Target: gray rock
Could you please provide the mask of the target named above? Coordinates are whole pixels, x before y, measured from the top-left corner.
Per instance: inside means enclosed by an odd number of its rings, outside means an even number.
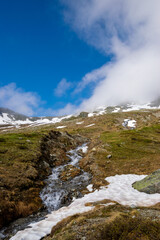
[[[158,169],[158,170],[149,175],[140,181],[135,182],[132,186],[136,189],[141,192],[144,192],[149,194],[160,193],[160,169]]]

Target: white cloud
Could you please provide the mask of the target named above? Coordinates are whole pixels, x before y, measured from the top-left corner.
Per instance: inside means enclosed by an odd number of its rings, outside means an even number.
[[[80,106],[80,110],[92,109],[100,105],[109,105],[120,104],[126,102],[135,102],[142,103],[153,100],[160,96],[160,69],[159,65],[160,61],[160,33],[159,29],[160,15],[160,1],[158,0],[105,0],[80,0],[78,1],[62,0],[61,1],[65,6],[65,19],[79,35],[82,38],[90,44],[106,54],[113,54],[114,60],[98,69],[86,74],[78,86],[75,92],[81,91],[91,83],[97,84],[90,98],[86,100],[84,100]]]
[[[69,83],[64,77],[58,84],[56,88],[55,90],[54,88],[54,94],[58,97],[62,97],[67,91],[68,90],[70,89],[71,85],[70,81]]]
[[[78,111],[77,106],[70,103],[68,103],[65,107],[54,111],[52,111],[52,115],[56,116],[60,116],[69,115],[77,112]]]
[[[22,114],[29,115],[29,116],[35,114],[35,109],[37,110],[38,107],[40,103],[41,102],[39,97],[36,93],[30,92],[26,92],[22,89],[21,88],[17,88],[15,83],[11,83],[2,87],[0,87],[0,106],[8,108]]]

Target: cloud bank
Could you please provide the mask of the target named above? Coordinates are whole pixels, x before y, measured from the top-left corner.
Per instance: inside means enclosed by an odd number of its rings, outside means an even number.
[[[64,77],[58,84],[56,88],[54,89],[54,93],[57,97],[61,97],[66,94],[66,93],[71,87],[71,82],[68,82]]]
[[[22,89],[17,87],[15,83],[11,83],[2,87],[0,87],[0,106],[2,106],[13,110],[19,113],[23,113],[22,114],[31,116],[35,114],[38,109],[39,105],[41,102],[39,97],[36,93],[30,92],[26,92]]]
[[[76,92],[82,91],[90,85],[88,84],[96,83],[96,86],[93,91],[90,98],[83,101],[78,110],[90,110],[101,105],[113,105],[122,104],[127,102],[144,103],[154,100],[160,96],[160,33],[159,29],[160,15],[160,0],[129,0],[78,0],[80,1],[60,0],[64,7],[64,12],[65,20],[79,36],[89,44],[106,54],[111,54],[113,57],[111,62],[106,64],[99,69],[94,70],[90,73],[87,73],[77,87]]]

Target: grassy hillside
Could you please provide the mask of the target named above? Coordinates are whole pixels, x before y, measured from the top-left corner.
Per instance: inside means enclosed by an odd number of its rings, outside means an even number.
[[[84,158],[80,161],[80,167],[91,173],[93,177],[92,181],[94,189],[107,184],[104,178],[117,174],[148,174],[160,168],[160,110],[154,110],[150,111],[142,111],[123,113],[114,113],[88,118],[85,116],[75,117],[69,120],[66,120],[59,124],[19,129],[0,133],[0,196],[1,205],[5,210],[5,214],[11,215],[15,202],[17,205],[18,216],[24,216],[36,211],[43,206],[39,197],[39,192],[44,185],[42,180],[44,176],[39,177],[39,171],[44,171],[38,167],[39,163],[39,157],[41,153],[40,146],[42,137],[51,130],[56,130],[56,126],[63,125],[67,126],[60,131],[66,131],[73,135],[78,134],[90,139],[88,152]],[[69,239],[158,239],[160,233],[157,232],[157,238],[155,236],[155,230],[159,231],[157,226],[160,226],[159,217],[155,218],[155,215],[160,216],[159,205],[149,208],[144,208],[134,209],[123,207],[118,204],[106,208],[102,203],[95,203],[96,207],[92,212],[85,214],[75,216],[65,220],[53,229],[54,237],[49,236],[45,239],[61,239],[65,240]],[[123,120],[127,118],[133,119],[137,121],[136,129],[131,130],[122,126]],[[124,230],[125,228],[125,235],[121,238],[116,237]],[[151,233],[148,233],[145,226],[151,229]],[[138,233],[135,232],[136,227],[140,225]],[[85,188],[82,193],[88,193]],[[130,225],[135,226],[130,231]],[[78,122],[84,122],[81,124],[75,124]],[[90,127],[86,127],[91,124],[95,124]],[[131,232],[129,236],[127,232]]]

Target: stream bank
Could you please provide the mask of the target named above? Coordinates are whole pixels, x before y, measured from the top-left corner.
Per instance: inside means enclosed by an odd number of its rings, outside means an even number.
[[[81,191],[90,183],[91,179],[91,175],[85,172],[79,168],[78,164],[79,160],[83,157],[87,150],[87,144],[84,144],[84,139],[79,136],[73,137],[67,133],[52,132],[49,136],[45,136],[43,140],[42,149],[42,154],[41,158],[46,162],[45,166],[49,169],[50,166],[54,166],[52,170],[52,174],[45,180],[45,186],[41,192],[40,196],[44,204],[44,206],[39,212],[28,217],[19,219],[12,223],[9,227],[5,228],[1,231],[1,238],[6,240],[10,238],[10,236],[15,234],[17,231],[22,230],[26,228],[28,224],[39,221],[45,218],[45,215],[53,210],[56,210],[63,206],[69,205],[74,198],[82,197]],[[69,147],[74,147],[79,144],[81,145],[72,150],[68,151]],[[61,155],[59,155],[60,160],[59,162],[57,156],[59,153],[58,148],[60,145],[60,149]],[[64,177],[67,173],[71,174],[65,180]],[[66,140],[69,139],[69,141]]]

